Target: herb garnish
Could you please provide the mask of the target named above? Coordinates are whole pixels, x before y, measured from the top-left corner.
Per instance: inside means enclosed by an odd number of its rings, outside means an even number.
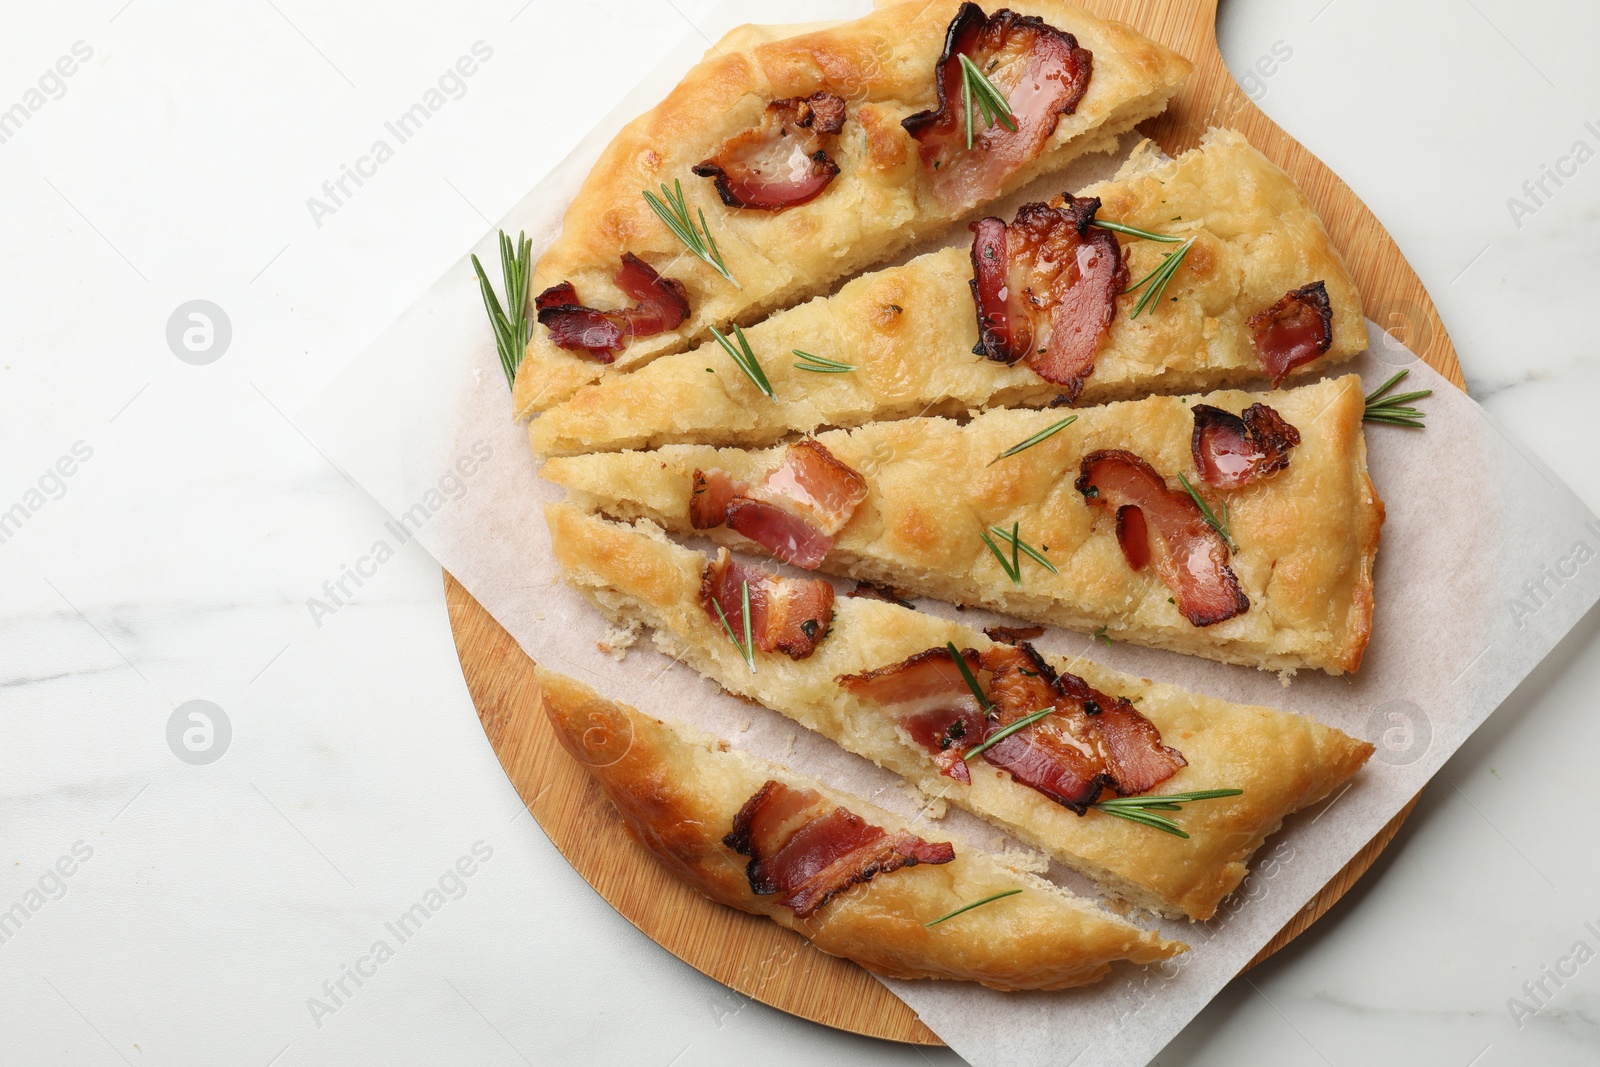
[[[1122,291],[1124,294],[1131,293],[1146,286],[1144,293],[1136,304],[1130,319],[1137,318],[1147,307],[1160,300],[1166,287],[1180,266],[1197,238],[1191,236],[1177,249],[1164,255],[1161,263],[1145,276]]]
[[[1148,240],[1165,243],[1178,243],[1186,239],[1173,235],[1160,234],[1140,229],[1116,222],[1097,218],[1091,221],[1090,225],[1111,231]]]
[[[1111,647],[1113,643],[1111,638],[1107,635],[1108,625],[1102,624],[1093,633],[1093,639],[1102,643],[1107,647]]]
[[[688,249],[693,254],[711,266],[738,289],[743,287],[733,278],[708,227],[703,209],[699,210],[699,229],[697,230],[689,213],[681,186],[681,180],[674,179],[675,192],[662,183],[660,199],[648,189],[641,193],[651,208]]]
[[[961,914],[991,902],[1014,895],[1020,894],[1023,890],[1019,888],[1000,892],[971,903],[962,906],[932,921],[925,923],[925,927],[932,927]]]
[[[1018,532],[1018,524],[1014,524],[1013,530],[1009,537],[1012,548],[1011,559],[1008,561],[987,530],[980,532],[980,537],[1014,585],[1021,586],[1019,549],[1021,544]],[[1002,533],[1002,537],[1008,536]]]
[[[992,712],[993,706],[984,693],[976,678],[968,667],[963,657],[952,641],[947,641],[946,648],[954,660],[956,665],[969,689],[975,696],[983,712],[987,715]]]
[[[803,361],[793,364],[797,369],[819,373],[843,373],[850,372],[856,369],[855,365],[814,355],[795,348],[792,353]]]
[[[1093,805],[1102,812],[1142,824],[1185,839],[1189,837],[1173,820],[1155,812],[1179,811],[1184,803],[1242,795],[1243,790],[1234,788],[1208,790],[1160,795],[1110,798]]]
[[[1388,396],[1384,395],[1408,375],[1409,369],[1402,369],[1371,394],[1366,395],[1364,421],[1421,429],[1425,427],[1424,421],[1425,413],[1416,408],[1405,406],[1411,402],[1432,395],[1432,390],[1422,390]]]
[[[751,627],[751,613],[748,580],[741,582],[742,627],[744,636],[742,643],[734,632],[721,606],[720,601],[713,597],[712,602],[728,635],[740,652],[752,674],[756,673]]]
[[[482,297],[491,322],[501,363],[509,385],[514,385],[515,374],[532,335],[533,317],[528,314],[528,293],[531,276],[531,241],[520,231],[515,246],[504,231],[499,231],[499,246],[503,278],[507,295],[506,306],[502,307],[477,256],[472,254],[471,260],[479,281]]]
[[[976,102],[990,128],[998,123],[1014,133],[1018,127],[1008,102],[1004,95],[964,53],[957,53],[963,79],[962,92],[966,126],[966,148],[971,151],[974,141],[974,102]]]
[[[1201,512],[1203,520],[1220,535],[1229,549],[1234,552],[1238,551],[1237,545],[1232,537],[1229,524],[1227,504],[1222,504],[1222,517],[1220,521],[1210,507],[1191,484],[1184,473],[1180,471],[1178,477],[1180,483]]]
[[[1042,442],[1073,423],[1077,420],[1078,415],[1071,415],[1004,451],[990,461],[989,465],[1022,452]]]
[[[998,526],[990,526],[990,531],[993,535],[1011,543],[1013,550],[1012,564],[1015,565],[1019,562],[1016,556],[1017,549],[1024,553],[1054,574],[1059,574],[1058,569],[1044,556],[1039,551],[1020,539],[1016,523],[1010,533]]]
[[[737,350],[729,338],[715,327],[710,327],[711,332],[717,341],[735,363],[765,396],[775,398],[771,384],[754,354],[740,326],[736,324],[733,328],[733,333],[738,342]]]
[[[970,760],[1022,729],[1052,714],[1056,709],[1051,706],[1031,713],[1012,722],[963,754],[963,760]]]

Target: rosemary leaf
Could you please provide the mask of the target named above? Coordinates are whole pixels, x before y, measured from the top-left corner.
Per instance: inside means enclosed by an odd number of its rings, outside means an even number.
[[[1094,219],[1090,225],[1111,231],[1148,240],[1166,243],[1178,243],[1186,239],[1173,235],[1160,234],[1108,220]]]
[[[1182,486],[1201,512],[1203,520],[1218,533],[1231,551],[1237,552],[1238,548],[1232,536],[1227,519],[1226,505],[1224,505],[1223,517],[1220,521],[1211,508],[1192,485],[1184,473],[1179,472],[1178,478]]]
[[[1145,287],[1144,291],[1129,318],[1136,318],[1148,307],[1159,302],[1167,285],[1180,267],[1196,238],[1191,236],[1177,249],[1164,255],[1162,262],[1145,276],[1125,289],[1124,294],[1131,293]]]
[[[1018,731],[1046,717],[1055,711],[1055,707],[1048,707],[1031,713],[1014,721],[965,753],[962,758],[969,761]]]
[[[1181,810],[1182,804],[1241,795],[1243,791],[1237,787],[1168,794],[1110,798],[1094,805],[1096,809],[1108,814],[1142,824],[1185,839],[1189,837],[1174,821],[1155,812]]]
[[[741,585],[742,626],[744,638],[742,643],[728,621],[719,601],[713,596],[712,602],[726,632],[747,664],[752,674],[756,673],[751,626],[751,614],[748,581],[743,581]]]
[[[739,290],[743,288],[731,274],[709,229],[703,209],[699,210],[699,228],[697,229],[687,207],[680,180],[675,179],[673,190],[661,182],[661,197],[648,190],[642,192],[643,197],[654,212],[693,254],[712,267]]]
[[[953,641],[947,641],[946,648],[954,660],[956,665],[969,689],[975,696],[982,711],[987,715],[992,711],[993,707]]]
[[[931,927],[978,907],[1009,896],[1020,894],[1023,890],[1019,888],[997,893],[960,907],[932,921],[925,923],[925,927]]]
[[[855,365],[814,355],[798,349],[791,350],[795,356],[800,357],[801,361],[794,364],[797,369],[819,373],[844,373],[851,372],[857,369]]]
[[[733,341],[715,327],[710,327],[711,333],[727,354],[765,396],[775,398],[771,384],[754,354],[740,326],[736,324],[733,328],[733,334],[738,343],[738,348],[735,348]]]
[[[515,375],[528,343],[531,339],[534,319],[528,312],[528,292],[531,279],[531,239],[519,232],[515,245],[504,231],[500,231],[498,239],[506,301],[504,307],[499,301],[477,256],[473,254],[471,261],[479,282],[481,294],[495,337],[498,354],[509,386],[514,384]]]
[[[1004,95],[964,53],[957,53],[963,77],[963,104],[966,126],[966,146],[969,151],[973,147],[975,134],[974,103],[982,113],[988,127],[992,128],[997,123],[1014,132],[1018,127],[1010,106]]]
[[[1425,428],[1425,412],[1405,405],[1432,395],[1432,390],[1422,390],[1392,395],[1385,395],[1409,374],[1409,369],[1402,369],[1365,398],[1364,421],[1420,429]]]
[[[1017,545],[1013,541],[1013,556],[1011,560],[1007,559],[990,535],[988,530],[980,531],[980,537],[995,557],[997,561],[1014,585],[1021,586],[1020,568],[1016,558]]]
[[[1002,459],[1008,458],[1028,449],[1042,442],[1073,423],[1077,420],[1078,415],[1071,415],[1021,442],[1009,448],[994,458],[988,465],[992,465]]]
[[[1059,574],[1058,569],[1045,557],[1039,551],[1017,537],[1015,529],[1010,533],[997,526],[990,526],[990,532],[996,536],[1012,542],[1014,550],[1019,549],[1028,556],[1054,574]],[[1017,562],[1014,556],[1013,563]]]

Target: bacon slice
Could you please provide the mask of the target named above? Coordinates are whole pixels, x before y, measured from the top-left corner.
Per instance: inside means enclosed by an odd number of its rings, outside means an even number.
[[[1010,226],[991,216],[974,224],[972,292],[978,316],[979,342],[974,352],[1008,364],[1024,361],[1044,379],[1062,386],[1068,403],[1075,402],[1093,368],[1096,351],[1114,319],[1117,299],[1130,278],[1114,234],[1090,226],[1100,205],[1099,199],[1066,196],[1058,208],[1041,202],[1023,205]]]
[[[1012,645],[996,645],[981,655],[968,648],[962,654],[991,704],[988,714],[978,705],[946,649],[930,649],[899,663],[858,675],[840,676],[838,683],[855,696],[894,710],[899,724],[931,755],[943,774],[967,785],[971,781],[965,753],[1020,719],[1047,708],[1054,713],[1000,740],[982,753],[984,760],[1007,771],[1012,778],[1083,815],[1107,787],[1124,796],[1144,792],[1167,779],[1186,763],[1180,752],[1161,744],[1159,731],[1126,700],[1106,696],[1075,675],[1060,675],[1025,641]]]
[[[1147,523],[1140,507],[1133,504],[1126,504],[1117,508],[1115,515],[1117,540],[1125,558],[1132,570],[1141,571],[1151,558]]]
[[[1044,626],[1035,626],[1021,627],[997,626],[983,628],[985,635],[995,642],[1014,645],[1026,641],[1030,641],[1042,636],[1046,632]]]
[[[1247,408],[1239,416],[1206,404],[1193,404],[1194,427],[1191,438],[1191,451],[1201,478],[1209,484],[1224,489],[1239,488],[1288,467],[1290,450],[1301,442],[1298,430],[1268,405],[1257,403]]]
[[[1155,536],[1146,538],[1150,558],[1158,575],[1174,592],[1177,607],[1194,626],[1207,626],[1237,616],[1249,609],[1249,602],[1228,562],[1228,549],[1220,534],[1206,523],[1197,505],[1186,493],[1170,489],[1163,478],[1143,459],[1125,450],[1095,450],[1083,458],[1075,485],[1090,506],[1111,507],[1119,513],[1119,541],[1132,566],[1135,557],[1123,539],[1127,524],[1120,510],[1127,505],[1136,506]]]
[[[1324,282],[1320,280],[1288,292],[1273,305],[1249,318],[1248,323],[1257,357],[1276,387],[1294,369],[1317,358],[1330,348],[1333,337],[1332,310]]]
[[[760,124],[727,140],[712,157],[693,167],[695,175],[713,177],[716,189],[726,206],[778,211],[807,202],[821,193],[839,172],[839,167],[823,148],[823,135],[839,133],[847,111],[845,101],[832,93],[818,92],[807,98],[791,98],[768,103]]]
[[[920,863],[941,864],[953,861],[956,852],[950,843],[929,843],[906,830],[890,833],[809,789],[795,789],[770,779],[741,808],[723,842],[727,847],[751,859],[745,871],[753,894],[783,893],[780,904],[791,909],[798,918],[808,918],[838,893],[883,874]]]
[[[934,77],[938,107],[906,117],[901,125],[919,142],[921,162],[932,172],[931,184],[936,198],[955,213],[1000,194],[1008,178],[1036,158],[1064,114],[1074,113],[1092,77],[1093,57],[1071,34],[1051,27],[1039,18],[1003,9],[988,17],[976,3],[964,3],[950,24]],[[963,102],[963,76],[958,56],[965,54],[1006,97],[1017,129],[998,123],[988,127],[974,105],[973,148],[966,149],[966,112]]]
[[[660,276],[652,267],[631,253],[624,253],[612,281],[637,303],[632,307],[619,310],[600,310],[580,304],[574,285],[566,280],[548,288],[534,299],[537,320],[550,330],[552,341],[563,349],[579,352],[602,363],[611,363],[631,339],[653,336],[676,328],[690,314],[686,291],[681,282]]]
[[[691,524],[697,529],[710,529],[724,524],[766,548],[778,559],[809,570],[820,566],[837,536],[869,493],[867,484],[860,474],[836,459],[824,446],[810,437],[789,445],[782,463],[769,474],[755,490],[719,469],[694,471],[690,511]]]
[[[796,660],[807,658],[828,634],[832,621],[834,593],[831,583],[818,579],[790,579],[734,561],[726,548],[703,571],[700,598],[703,609],[720,630],[723,616],[735,635],[743,636],[743,586],[748,582],[751,612],[751,635],[755,646],[764,652],[780,652]]]

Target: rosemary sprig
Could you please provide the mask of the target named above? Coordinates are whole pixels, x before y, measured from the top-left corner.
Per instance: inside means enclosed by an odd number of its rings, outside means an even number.
[[[963,755],[963,759],[969,761],[1018,731],[1046,717],[1055,711],[1055,707],[1048,707],[1031,713],[1014,721],[969,750]]]
[[[1092,220],[1091,225],[1111,231],[1147,240],[1165,243],[1178,243],[1186,239],[1173,235],[1154,233],[1109,220],[1097,219]]]
[[[699,210],[699,229],[697,230],[688,209],[679,179],[674,180],[674,190],[661,183],[661,198],[648,190],[642,192],[644,199],[666,226],[683,242],[690,252],[711,266],[738,289],[742,287],[731,274],[709,229],[703,209]]]
[[[737,350],[730,338],[715,327],[710,327],[711,332],[717,341],[735,363],[750,379],[761,392],[769,398],[774,398],[773,389],[759,362],[753,352],[740,326],[734,324],[733,333],[738,342]]]
[[[844,373],[856,370],[855,365],[814,355],[798,349],[791,350],[801,361],[794,364],[797,369],[819,373]]]
[[[1093,640],[1103,643],[1107,647],[1111,647],[1113,643],[1112,639],[1108,635],[1108,625],[1102,624],[1092,633]]]
[[[1220,534],[1230,551],[1237,552],[1238,548],[1231,534],[1229,526],[1227,505],[1223,504],[1221,521],[1189,481],[1184,473],[1180,471],[1178,477],[1180,483],[1198,508],[1205,522]]]
[[[1071,415],[1002,452],[987,464],[992,465],[1002,459],[1008,458],[1028,449],[1042,442],[1073,423],[1077,420],[1078,415]]]
[[[1008,532],[997,526],[990,526],[990,532],[996,536],[1011,542],[1014,552],[1018,549],[1054,574],[1059,574],[1058,569],[1044,556],[1037,550],[1022,540],[1017,535],[1016,523],[1012,532]]]
[[[725,630],[747,664],[752,674],[756,673],[751,626],[751,614],[748,581],[742,581],[741,586],[742,626],[744,637],[742,643],[728,621],[719,601],[713,596],[712,601]]]
[[[932,921],[925,923],[925,927],[931,927],[978,907],[1009,896],[1020,894],[1023,890],[1019,888],[1000,892],[962,906]]]
[[[1364,421],[1421,429],[1425,427],[1425,412],[1413,407],[1405,406],[1412,402],[1432,395],[1432,390],[1422,390],[1392,395],[1385,395],[1409,374],[1409,369],[1402,369],[1365,398]]]
[[[980,536],[1014,585],[1021,586],[1020,563],[1020,541],[1016,523],[1011,536],[1012,553],[1009,562],[987,530],[980,531]]]
[[[481,294],[492,326],[501,363],[509,385],[513,385],[516,372],[532,334],[534,318],[528,312],[528,294],[531,277],[531,240],[520,231],[515,246],[503,230],[499,232],[499,246],[503,279],[507,296],[506,305],[502,307],[477,256],[472,254],[471,261],[479,281]]]
[[[1154,828],[1181,838],[1190,837],[1173,820],[1156,812],[1179,811],[1184,803],[1236,796],[1243,793],[1240,788],[1206,790],[1160,795],[1110,798],[1093,805],[1097,810]]]
[[[993,710],[993,706],[987,697],[953,641],[947,641],[946,649],[954,660],[956,665],[969,689],[975,696],[982,711],[987,715]]]
[[[982,113],[990,129],[997,123],[1014,132],[1018,127],[1008,102],[1004,95],[964,53],[957,53],[963,78],[962,92],[966,126],[966,148],[971,151],[974,141],[974,102]]]
[[[1167,286],[1192,247],[1196,238],[1192,236],[1183,241],[1182,245],[1172,252],[1164,254],[1162,262],[1145,276],[1125,289],[1124,294],[1134,292],[1148,285],[1129,318],[1136,318],[1149,306],[1158,304]]]

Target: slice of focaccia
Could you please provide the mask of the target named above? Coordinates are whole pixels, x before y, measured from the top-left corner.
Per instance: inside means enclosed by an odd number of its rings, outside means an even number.
[[[1003,646],[968,627],[888,602],[854,597],[831,601],[809,628],[817,642],[807,650],[770,646],[761,633],[803,579],[778,580],[677,545],[652,524],[620,525],[564,503],[546,506],[554,554],[565,580],[619,624],[650,626],[657,646],[738,695],[760,702],[911,781],[929,796],[944,797],[1095,879],[1115,897],[1168,916],[1206,919],[1245,876],[1249,857],[1286,816],[1319,800],[1355,773],[1371,753],[1372,747],[1302,716],[1224,702],[1106,670],[1087,661],[1040,657],[1024,646]],[[1103,792],[1243,791],[1237,795],[1191,803],[1171,817],[1187,837],[1108,814],[1094,803]],[[1024,727],[974,758],[975,739],[1041,702],[1057,705],[1063,730],[1053,748],[1040,726]],[[945,651],[948,642],[962,650],[974,680],[992,699],[996,714],[985,718],[963,696],[965,682]],[[755,619],[749,641],[730,639],[743,631],[738,595],[749,587]],[[1106,757],[1086,772],[1070,748]],[[741,578],[732,591],[716,589],[730,571]]]
[[[1000,990],[1057,989],[1088,984],[1104,976],[1115,961],[1149,963],[1172,957],[1187,946],[1138,927],[1036,876],[1008,869],[980,851],[943,842],[929,843],[888,812],[675,724],[656,720],[559,674],[538,667],[542,705],[562,745],[582,763],[621,815],[632,837],[677,877],[716,902],[771,919],[809,939],[816,947],[890,977],[970,980]],[[623,756],[590,750],[597,730],[607,738],[629,739]],[[999,894],[1009,894],[938,923],[941,917]]]
[[[547,456],[654,447],[669,443],[763,445],[792,433],[921,415],[956,415],[987,406],[1045,406],[1068,390],[1022,361],[1008,362],[973,353],[980,341],[971,248],[963,243],[851,281],[837,293],[776,314],[745,332],[775,395],[766,398],[714,342],[588,386],[529,424],[533,450]],[[1144,290],[1122,294],[1076,399],[1080,404],[1235,387],[1254,379],[1279,377],[1269,355],[1264,358],[1250,321],[1296,290],[1321,281],[1329,306],[1327,348],[1285,372],[1300,377],[1349,358],[1367,345],[1360,298],[1340,256],[1307,198],[1284,173],[1233,131],[1211,130],[1198,147],[1170,161],[1149,141],[1139,145],[1114,179],[1080,190],[1079,197],[1100,199],[1098,218],[1165,235],[1197,238],[1157,304],[1132,317]],[[1131,280],[1144,278],[1175,246],[1124,235],[1119,238]],[[798,358],[795,349],[854,367],[846,372]]]
[[[514,405],[519,417],[541,410],[608,371],[627,371],[737,322],[749,324],[944,229],[971,211],[1088,152],[1113,150],[1118,135],[1161,111],[1190,69],[1189,62],[1118,23],[1102,21],[1061,0],[1024,0],[993,14],[955,0],[913,0],[830,28],[785,38],[782,28],[742,27],[727,35],[656,107],[627,125],[607,147],[566,212],[561,233],[535,265],[531,284],[540,321],[516,377]],[[961,56],[981,64],[995,89],[1013,100],[1012,114],[990,123],[978,108],[968,148]]]
[[[549,460],[542,470],[579,504],[624,519],[649,518],[678,534],[698,530],[731,546],[766,551],[790,562],[959,604],[978,604],[1023,618],[1213,659],[1286,672],[1308,666],[1335,674],[1358,669],[1371,630],[1373,565],[1384,509],[1366,471],[1362,385],[1353,375],[1275,393],[1220,392],[1196,398],[1157,397],[1078,411],[992,410],[964,425],[942,418],[911,419],[819,434],[806,449],[828,459],[799,466],[800,446],[752,451],[675,444],[653,452],[595,454]],[[999,458],[1068,419],[1074,420],[1037,443]],[[807,486],[838,504],[824,509],[808,498]]]

